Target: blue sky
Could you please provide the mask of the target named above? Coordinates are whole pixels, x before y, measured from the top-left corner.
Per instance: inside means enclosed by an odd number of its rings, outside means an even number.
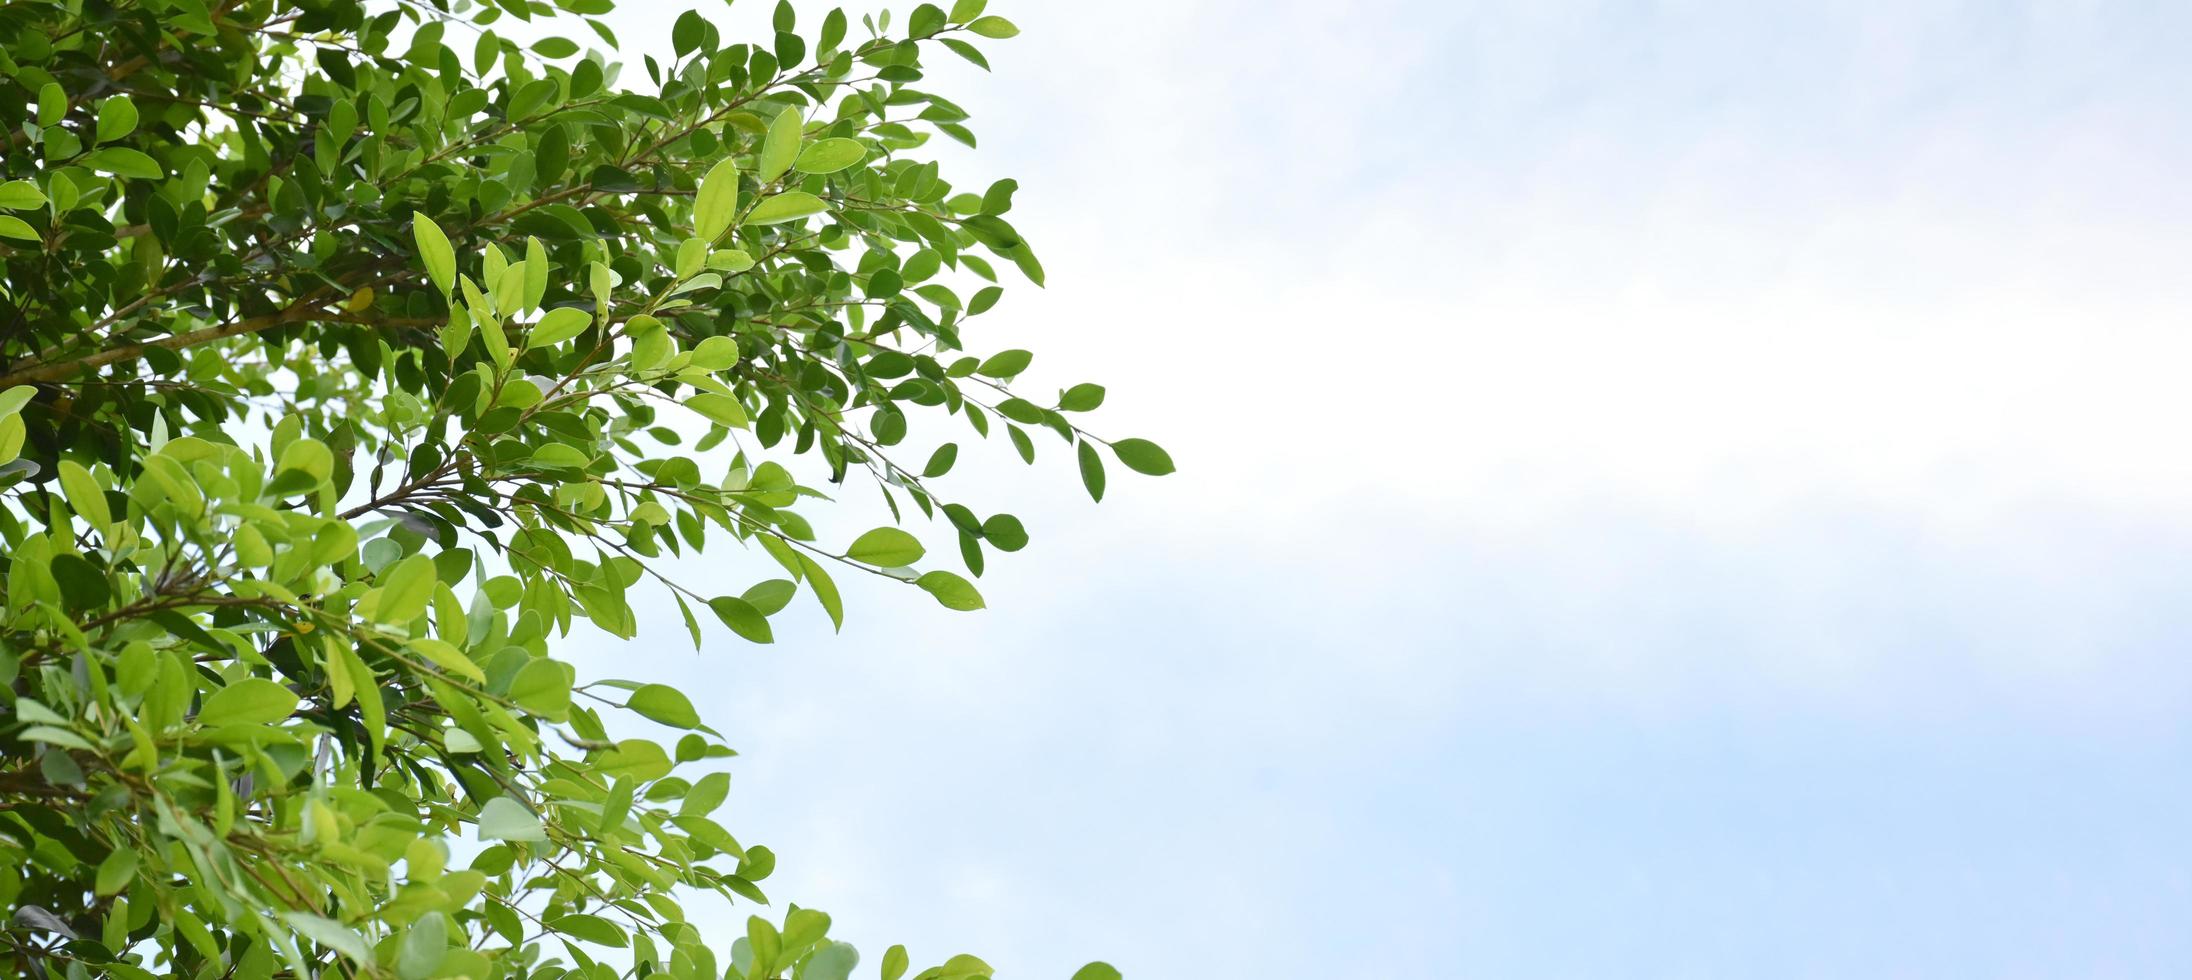
[[[904,589],[853,588],[843,636],[803,609],[762,649],[723,636],[697,657],[669,624],[631,644],[579,640],[581,671],[682,683],[739,748],[729,822],[782,856],[774,893],[829,909],[869,957],[902,940],[923,960],[975,950],[1011,977],[1058,977],[1099,956],[1137,977],[2178,977],[2192,970],[2192,675],[2182,654],[2192,633],[2192,454],[2184,447],[2192,246],[2192,63],[2181,57],[2192,9],[2164,3],[992,3],[1025,33],[989,50],[996,74],[949,69],[933,85],[973,112],[980,153],[943,152],[962,186],[1018,177],[1016,219],[1045,256],[1051,287],[1012,291],[981,344],[1035,349],[1034,385],[1108,384],[1100,430],[1162,440],[1182,465],[1166,480],[1116,479],[1110,501],[1091,506],[1058,455],[1027,471],[1001,445],[960,464],[985,506],[1022,515],[1035,542],[982,580],[990,610],[957,616]],[[618,13],[629,56],[666,41],[669,4]],[[765,574],[759,556],[719,555],[687,572],[732,591]],[[768,16],[751,1],[707,8],[733,35]]]

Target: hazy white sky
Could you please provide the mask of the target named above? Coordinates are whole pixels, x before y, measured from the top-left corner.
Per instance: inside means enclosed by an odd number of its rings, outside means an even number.
[[[981,152],[941,151],[962,186],[1018,177],[1015,219],[1043,254],[1051,287],[1012,290],[981,345],[1035,349],[1034,384],[1107,383],[1099,430],[1165,442],[1182,472],[1159,482],[1116,477],[1109,501],[1090,506],[1056,449],[1031,472],[992,446],[960,482],[1026,519],[1035,543],[982,580],[992,609],[964,617],[891,589],[854,589],[844,636],[804,609],[768,649],[722,638],[697,660],[668,626],[629,646],[587,639],[581,670],[681,681],[740,746],[731,823],[782,856],[775,893],[831,910],[869,957],[902,940],[921,958],[972,949],[1014,977],[1058,976],[1099,955],[1135,976],[2172,976],[2192,970],[2192,877],[2187,582],[2192,563],[2187,311],[2192,309],[2192,129],[2183,111],[2192,9],[2165,3],[1017,3],[993,0],[1025,33],[987,48],[995,74],[950,66],[929,84],[973,112]],[[631,57],[664,46],[678,4],[630,4],[613,19]],[[734,37],[767,19],[766,3],[703,7]],[[742,586],[756,574],[733,555],[691,571]]]

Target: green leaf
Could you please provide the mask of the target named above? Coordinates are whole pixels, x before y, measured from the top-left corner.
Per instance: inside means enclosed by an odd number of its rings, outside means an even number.
[[[691,396],[686,400],[687,407],[706,418],[726,427],[743,429],[749,426],[749,420],[742,405],[732,396],[710,392],[703,392]]]
[[[1073,975],[1072,980],[1123,980],[1120,972],[1109,964],[1101,961],[1096,961],[1085,965]]]
[[[925,549],[918,539],[902,529],[891,527],[878,527],[859,536],[847,550],[846,555],[853,560],[880,567],[889,568],[910,566],[924,557]]]
[[[506,695],[510,700],[529,711],[553,721],[560,721],[567,715],[572,693],[572,674],[568,666],[545,658],[535,658],[526,662],[512,680]]]
[[[532,46],[532,50],[546,58],[559,59],[570,57],[578,53],[580,49],[577,43],[559,36],[549,36],[536,41]]]
[[[528,462],[536,467],[567,469],[585,469],[591,465],[593,461],[583,450],[566,443],[549,443],[534,450]]]
[[[197,717],[198,724],[209,727],[228,725],[272,725],[290,717],[299,703],[299,697],[285,686],[263,678],[252,677],[243,679],[221,688],[205,699]]]
[[[826,936],[831,920],[827,914],[816,909],[801,908],[788,911],[782,934],[782,944],[787,951],[796,952],[814,944]]]
[[[478,840],[502,840],[536,842],[548,840],[545,827],[539,817],[520,802],[508,796],[497,796],[482,806],[476,819]]]
[[[982,523],[982,537],[1001,551],[1016,552],[1025,547],[1029,539],[1024,527],[1018,518],[1010,514],[997,514]]]
[[[47,203],[47,198],[34,182],[23,179],[18,179],[0,183],[0,209],[15,210],[29,210],[41,207]]]
[[[596,771],[606,779],[614,780],[628,777],[641,782],[650,782],[666,775],[672,770],[673,764],[662,748],[654,742],[642,739],[624,739],[601,757]]]
[[[798,557],[810,589],[831,619],[834,629],[841,630],[844,616],[840,595],[834,582],[820,562],[802,553]]]
[[[757,158],[756,177],[764,183],[773,182],[788,169],[799,155],[803,123],[798,107],[791,107],[783,110],[772,120]]]
[[[42,240],[41,234],[31,225],[19,218],[7,215],[0,215],[0,237],[36,242]]]
[[[119,95],[102,101],[99,108],[96,125],[96,141],[103,143],[122,138],[135,130],[139,119],[138,111],[127,95]]]
[[[47,568],[60,588],[65,602],[73,610],[85,610],[103,608],[111,601],[113,593],[112,586],[103,570],[81,555],[66,552],[53,556]]]
[[[533,328],[526,340],[525,346],[527,350],[543,347],[551,347],[578,336],[586,331],[593,323],[592,313],[584,309],[572,307],[559,307],[547,311]]]
[[[1129,438],[1112,443],[1113,451],[1120,461],[1135,471],[1146,475],[1159,476],[1169,474],[1175,471],[1173,462],[1167,453],[1156,444],[1145,439]]]
[[[787,579],[769,579],[749,588],[741,597],[766,616],[773,616],[786,607],[797,592],[797,583]]]
[[[1103,386],[1091,383],[1082,383],[1068,389],[1062,394],[1059,405],[1060,410],[1078,412],[1092,411],[1100,407],[1107,393]]]
[[[135,879],[138,865],[138,853],[128,846],[121,846],[110,852],[97,868],[94,886],[95,893],[101,896],[109,896],[118,893]]]
[[[782,951],[780,935],[772,924],[758,916],[750,916],[747,925],[747,941],[752,951],[757,969],[756,974],[763,977],[773,976],[776,971],[776,965]]]
[[[788,191],[761,201],[747,216],[745,223],[751,225],[769,225],[799,220],[828,210],[824,201],[812,194],[801,191]]]
[[[372,960],[371,950],[359,935],[339,922],[304,912],[291,911],[281,913],[282,919],[295,933],[341,954],[360,964],[368,963]]]
[[[128,178],[154,180],[165,178],[165,171],[153,158],[138,150],[126,147],[109,147],[89,153],[81,161],[82,165],[98,171]]]
[[[923,468],[922,475],[924,479],[934,479],[946,475],[955,464],[958,448],[957,443],[946,443],[938,447]]]
[[[983,361],[977,372],[988,377],[1005,378],[1013,377],[1027,370],[1032,360],[1032,352],[1015,349],[1003,351]]]
[[[1002,17],[992,15],[978,18],[967,25],[970,31],[983,37],[995,39],[1004,39],[1016,36],[1019,32],[1018,28],[1010,21]]]
[[[1080,474],[1085,488],[1095,502],[1101,502],[1104,493],[1106,478],[1104,464],[1093,443],[1087,440],[1081,440],[1077,446],[1077,455]]]
[[[881,967],[881,980],[899,980],[909,967],[909,957],[904,945],[893,945],[885,953]]]
[[[408,623],[423,613],[432,595],[437,578],[433,561],[424,554],[414,554],[396,562],[379,576],[381,593],[374,610],[374,617],[383,622],[398,624]]]
[[[45,128],[58,124],[66,114],[69,105],[66,93],[58,83],[48,82],[39,87],[37,103],[37,124]]]
[[[850,944],[833,942],[822,947],[806,961],[801,976],[803,980],[848,980],[858,963],[858,953]]]
[[[73,460],[60,460],[57,465],[59,479],[71,509],[93,525],[101,527],[112,523],[112,518],[106,497],[89,470]]]
[[[840,137],[834,137],[815,142],[800,153],[794,165],[800,172],[811,174],[826,174],[840,171],[859,163],[866,157],[866,148],[856,140]]]
[[[715,164],[701,181],[695,197],[695,237],[714,243],[729,228],[738,208],[738,172],[733,161],[727,158]]]
[[[917,585],[937,599],[939,603],[950,609],[961,611],[969,611],[984,608],[984,603],[978,591],[965,579],[951,572],[938,570],[925,573],[917,581]]]
[[[590,914],[577,913],[560,916],[548,923],[548,928],[555,932],[597,945],[613,948],[626,948],[629,944],[629,938],[624,929],[604,918]]]
[[[405,928],[396,963],[398,980],[426,980],[448,951],[447,927],[445,921],[439,914],[429,913]]]
[[[722,622],[737,635],[754,643],[766,644],[773,643],[773,633],[766,618],[750,603],[741,598],[732,596],[720,596],[709,600],[708,604]]]
[[[432,283],[447,297],[455,286],[456,261],[450,242],[439,226],[422,212],[413,212],[413,230],[415,242]]]
[[[448,642],[432,638],[415,638],[408,642],[409,648],[425,656],[430,661],[443,669],[477,683],[484,683],[486,678],[483,670],[460,649]]]
[[[940,976],[965,978],[978,977],[988,977],[993,975],[993,968],[983,960],[970,954],[955,954],[940,969]]]
[[[651,720],[676,728],[695,728],[701,723],[698,713],[685,695],[674,688],[660,684],[649,684],[632,693],[626,707]]]

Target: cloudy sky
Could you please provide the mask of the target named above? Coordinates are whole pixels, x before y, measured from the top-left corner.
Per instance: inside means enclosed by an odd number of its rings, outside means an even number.
[[[1015,221],[1041,249],[1051,286],[1012,290],[979,344],[1035,349],[1034,386],[1107,383],[1098,431],[1160,440],[1182,467],[1163,481],[1115,476],[1110,500],[1090,505],[1057,450],[1030,471],[992,445],[958,486],[1026,520],[1035,544],[982,579],[990,610],[953,615],[913,592],[854,582],[842,636],[803,601],[764,649],[723,636],[695,656],[671,613],[632,644],[583,640],[581,671],[680,682],[739,747],[729,824],[782,858],[772,892],[828,909],[870,959],[901,940],[922,960],[978,951],[1009,977],[1056,978],[1099,956],[1137,977],[2160,977],[2192,973],[2192,611],[2181,595],[2192,574],[2192,273],[2192,61],[2183,57],[2192,8],[2165,2],[1151,2],[992,2],[1025,33],[987,47],[995,74],[949,66],[929,85],[973,112],[981,152],[944,154],[961,186],[1019,178]],[[631,56],[666,47],[673,4],[631,3],[613,18]],[[692,573],[738,589],[764,575],[755,556],[718,555]],[[756,37],[767,3],[705,6],[732,37]]]

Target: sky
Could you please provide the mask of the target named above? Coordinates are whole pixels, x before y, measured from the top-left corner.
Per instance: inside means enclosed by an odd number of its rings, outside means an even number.
[[[2192,149],[2190,8],[2174,3],[1332,2],[992,2],[1023,34],[985,47],[995,73],[947,64],[926,84],[972,112],[979,151],[937,150],[959,186],[1018,178],[1014,221],[1044,257],[1048,289],[1013,288],[974,344],[1036,350],[1031,386],[1108,385],[1097,431],[1163,442],[1181,471],[1158,481],[1116,473],[1104,504],[1090,504],[1055,442],[1027,469],[999,444],[962,458],[956,488],[1025,520],[1034,542],[980,579],[990,609],[956,615],[912,591],[850,581],[842,635],[805,601],[783,616],[774,647],[747,646],[720,632],[696,655],[665,606],[632,642],[574,638],[580,673],[677,682],[740,750],[726,824],[780,855],[771,893],[829,910],[871,963],[894,941],[925,962],[977,951],[1005,977],[1061,977],[1099,957],[1134,977],[2164,977],[2192,973],[2192,753],[2191,580]],[[677,4],[629,4],[611,18],[631,57],[665,47]],[[760,555],[714,555],[684,573],[733,592],[769,574]],[[769,4],[703,7],[732,38],[756,38]],[[726,943],[746,909],[720,912]]]

